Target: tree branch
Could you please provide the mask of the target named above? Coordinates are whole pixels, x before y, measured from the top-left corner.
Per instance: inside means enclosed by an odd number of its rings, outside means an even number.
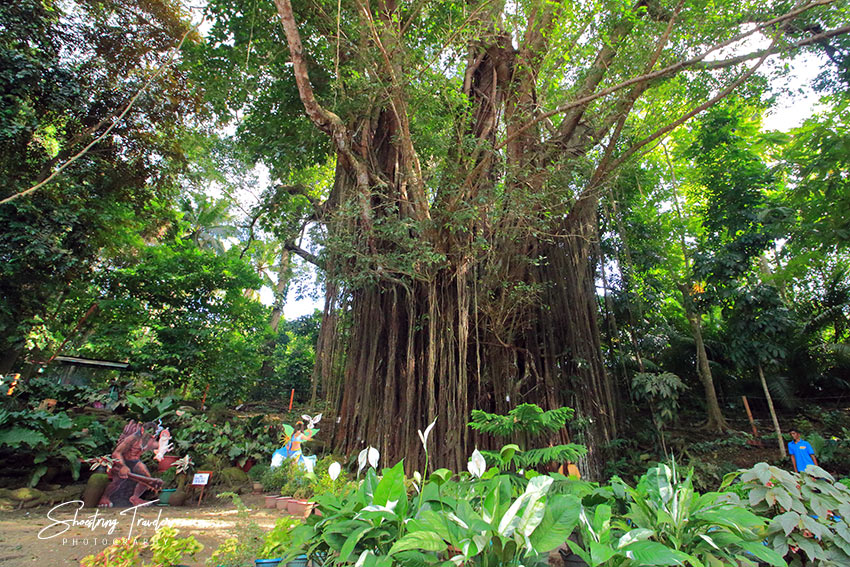
[[[702,53],[692,58],[672,64],[655,71],[623,81],[617,84],[594,93],[583,96],[562,105],[548,112],[540,114],[497,145],[494,149],[498,151],[527,129],[541,121],[566,111],[586,105],[591,102],[636,84],[672,76],[684,70],[695,66],[700,63],[710,54],[744,39],[766,28],[793,18],[815,7],[833,3],[837,0],[816,0],[799,8],[760,24],[749,30],[710,47]],[[847,33],[847,25],[812,38],[808,38],[787,47],[780,48],[773,46],[767,55],[791,49],[833,36]]]
[[[297,245],[292,241],[284,244],[285,249],[294,253],[302,258],[306,261],[324,270],[324,264],[317,256],[302,248]]]

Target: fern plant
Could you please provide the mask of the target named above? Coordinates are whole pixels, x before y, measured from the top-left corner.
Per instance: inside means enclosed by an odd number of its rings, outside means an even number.
[[[531,446],[543,436],[559,432],[574,415],[574,409],[566,407],[545,411],[535,404],[521,404],[505,415],[494,414],[474,409],[471,414],[472,420],[468,425],[472,429],[511,441],[499,451],[480,451],[489,464],[496,464],[503,469],[532,469],[552,463],[560,463],[577,460],[586,454],[587,450],[585,446],[577,444],[564,444],[546,447]]]

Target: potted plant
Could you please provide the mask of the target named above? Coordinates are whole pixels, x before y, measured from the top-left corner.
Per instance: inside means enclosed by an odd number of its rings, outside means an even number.
[[[256,464],[248,471],[248,475],[252,482],[252,486],[254,494],[261,494],[264,488],[261,480],[266,471],[269,469],[268,465],[262,464]]]
[[[169,469],[180,457],[177,455],[164,455],[158,463],[158,471],[163,472]]]
[[[193,464],[190,456],[188,455],[174,462],[175,473],[178,485],[176,489],[169,499],[169,506],[181,506],[184,504],[186,497],[186,483],[189,471]]]
[[[160,491],[158,506],[169,506],[171,496],[176,492],[176,488],[171,487],[173,484],[177,476],[175,467],[171,467],[162,473],[160,477],[163,482],[163,486],[169,486],[169,488],[165,488]]]
[[[313,495],[313,489],[310,482],[306,481],[296,489],[291,500],[287,503],[287,510],[289,514],[299,517],[306,517],[312,509],[314,503],[309,500]]]

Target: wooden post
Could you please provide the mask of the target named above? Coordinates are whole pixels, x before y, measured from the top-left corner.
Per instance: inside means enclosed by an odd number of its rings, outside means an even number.
[[[742,396],[742,399],[754,436],[758,438],[758,433],[751,410],[746,396]]]
[[[291,391],[291,395],[289,405],[289,411],[293,410],[292,409],[294,397],[294,387]]]

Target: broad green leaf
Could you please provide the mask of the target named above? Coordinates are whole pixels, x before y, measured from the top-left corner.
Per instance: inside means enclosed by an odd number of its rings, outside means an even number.
[[[440,535],[434,532],[428,531],[416,531],[407,534],[394,543],[389,552],[390,555],[403,551],[410,550],[420,550],[437,552],[445,550],[448,545]]]
[[[360,539],[373,527],[367,524],[363,524],[351,531],[340,551],[340,555],[339,559],[342,561],[347,561],[350,555],[354,550]]]
[[[530,541],[535,552],[542,553],[547,552],[557,547],[566,541],[577,525],[581,508],[581,502],[577,497],[570,495],[553,495],[548,499],[542,521],[530,536]]]
[[[0,446],[6,445],[12,448],[18,448],[22,443],[32,448],[42,445],[46,445],[48,441],[47,437],[38,431],[19,427],[0,431]]]
[[[742,542],[738,545],[743,549],[749,552],[760,560],[776,567],[786,567],[786,563],[782,557],[782,556],[772,549],[758,542]]]
[[[622,536],[618,541],[617,548],[621,549],[633,543],[646,540],[653,536],[655,532],[653,530],[644,528],[639,528],[631,530]]]
[[[597,566],[598,565],[602,565],[606,563],[617,554],[617,550],[607,545],[592,540],[589,544],[589,552],[591,561],[591,565]]]
[[[657,566],[684,565],[692,558],[687,554],[682,552],[668,547],[658,542],[650,541],[638,541],[626,547],[622,550],[628,558],[632,560],[636,565],[647,566]]]
[[[790,534],[799,524],[800,520],[800,515],[792,511],[790,511],[775,517],[773,521],[779,524],[782,528],[786,536]]]
[[[403,461],[400,461],[390,469],[383,469],[383,476],[375,488],[373,499],[374,504],[381,506],[385,506],[390,502],[395,502],[399,503],[403,500],[406,502],[407,497],[404,482],[404,476]]]

